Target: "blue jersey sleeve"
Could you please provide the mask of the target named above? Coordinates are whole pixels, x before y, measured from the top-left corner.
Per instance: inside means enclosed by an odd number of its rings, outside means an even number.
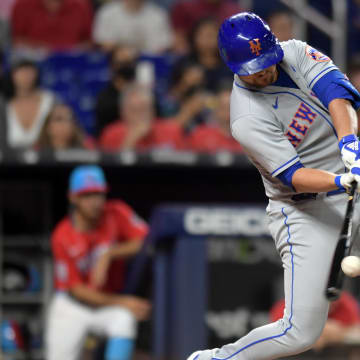
[[[303,168],[304,167],[302,163],[299,161],[297,161],[297,162],[278,175],[277,174],[277,178],[285,185],[288,186],[293,189],[294,189],[293,185],[292,184],[292,178],[294,174],[299,168]]]
[[[313,87],[313,91],[325,107],[328,108],[329,103],[334,99],[339,98],[348,99],[352,104],[356,111],[360,106],[360,94],[357,90],[346,77],[346,76],[336,69],[324,75],[321,79],[319,79]]]

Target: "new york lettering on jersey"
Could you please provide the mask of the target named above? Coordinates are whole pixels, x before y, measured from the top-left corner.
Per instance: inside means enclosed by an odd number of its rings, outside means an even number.
[[[302,101],[291,121],[285,134],[291,143],[295,148],[299,145],[306,135],[310,127],[313,123],[317,115],[317,114],[312,111],[309,106],[308,106]]]

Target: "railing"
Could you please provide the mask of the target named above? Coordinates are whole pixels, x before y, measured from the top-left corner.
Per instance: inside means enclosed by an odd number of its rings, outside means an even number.
[[[346,71],[347,55],[346,57],[347,31],[347,2],[344,0],[332,0],[333,19],[330,19],[314,8],[307,4],[307,0],[279,0],[284,4],[290,8],[299,17],[295,20],[296,36],[301,39],[306,39],[306,26],[308,22],[331,38],[331,57],[337,65],[342,71]]]

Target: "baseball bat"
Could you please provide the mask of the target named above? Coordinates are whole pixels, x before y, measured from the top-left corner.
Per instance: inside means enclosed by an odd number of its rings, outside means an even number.
[[[337,300],[340,296],[344,278],[344,274],[341,268],[341,263],[343,258],[349,255],[351,248],[352,243],[351,239],[353,219],[354,206],[355,202],[355,191],[357,186],[357,182],[353,182],[350,189],[346,211],[344,220],[342,228],[339,237],[336,249],[333,258],[332,264],[326,289],[325,294],[327,299],[331,301]]]

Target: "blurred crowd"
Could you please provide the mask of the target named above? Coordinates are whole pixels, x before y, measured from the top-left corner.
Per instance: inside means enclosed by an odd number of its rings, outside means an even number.
[[[245,10],[243,1],[227,0],[49,0],[0,0],[0,44],[1,48],[0,69],[0,144],[11,149],[33,149],[38,151],[72,149],[99,149],[105,152],[114,152],[125,150],[148,151],[152,149],[168,149],[214,153],[218,151],[242,152],[242,148],[231,136],[229,126],[229,105],[233,76],[220,59],[217,47],[217,31],[222,20],[232,14]],[[294,15],[275,1],[266,7],[265,17],[281,42],[294,37]],[[105,59],[101,66],[90,71],[83,66],[72,67],[70,58],[82,54],[91,58],[96,53]],[[348,0],[351,12],[349,24],[349,39],[360,31],[360,0]],[[354,48],[349,55],[348,75],[356,87],[360,89],[360,60]],[[72,91],[81,76],[87,78],[79,94]],[[48,58],[59,61],[50,73],[46,73]],[[63,72],[59,70],[66,62],[70,64]],[[259,1],[253,1],[255,12]],[[96,78],[96,84],[88,78]]]

